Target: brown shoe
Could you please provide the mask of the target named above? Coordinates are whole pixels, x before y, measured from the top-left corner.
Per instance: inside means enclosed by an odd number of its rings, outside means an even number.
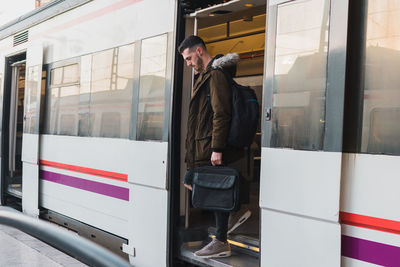
[[[211,241],[211,242],[200,250],[196,251],[194,255],[201,258],[212,258],[227,257],[231,256],[231,249],[229,243],[220,241],[215,238]]]

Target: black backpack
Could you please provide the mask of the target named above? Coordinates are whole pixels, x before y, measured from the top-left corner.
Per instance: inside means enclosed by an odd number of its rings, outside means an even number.
[[[236,83],[230,75],[224,72],[229,82],[231,83],[232,111],[231,125],[228,137],[228,144],[234,147],[241,148],[250,146],[256,133],[259,117],[259,106],[256,94],[252,88]],[[212,110],[210,100],[210,96],[209,87],[207,87],[207,99],[210,110]]]

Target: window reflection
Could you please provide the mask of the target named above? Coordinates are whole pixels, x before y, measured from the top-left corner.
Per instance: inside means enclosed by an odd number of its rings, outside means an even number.
[[[59,88],[59,103],[58,118],[59,116],[58,123],[58,129],[57,134],[64,135],[69,135],[76,136],[78,131],[77,126],[78,114],[79,92],[79,86],[75,85],[73,86],[67,86]]]
[[[47,92],[46,98],[46,102],[47,106],[46,107],[45,128],[45,133],[50,134],[56,134],[57,130],[56,128],[57,122],[58,112],[59,92],[60,88],[56,87],[57,88],[50,88]]]
[[[316,150],[322,149],[323,143],[325,107],[326,72],[329,22],[329,0],[322,1],[318,0],[309,0],[286,3],[278,6],[276,45],[274,78],[272,132],[271,141],[271,147],[285,147],[297,149]]]
[[[62,67],[60,68],[56,68],[51,71],[51,84],[54,85],[60,85],[62,82],[63,69]]]
[[[141,56],[139,99],[137,131],[137,136],[138,140],[162,140],[164,115],[165,97],[166,73],[167,39],[167,34],[147,39],[142,41]]]
[[[40,100],[40,92],[41,78],[39,74],[39,66],[28,67],[27,80],[27,86],[25,102],[25,114],[26,118],[24,124],[24,133],[38,133],[38,127],[36,126],[37,108],[37,101]],[[40,73],[41,75],[41,70]]]
[[[45,132],[49,134],[122,138],[129,138],[131,115],[131,108],[133,85],[134,44],[127,45],[80,57],[80,64],[72,64],[51,69],[51,87],[46,94],[47,100]]]
[[[124,46],[96,53],[92,57],[91,87],[90,98],[90,126],[91,136],[121,138],[129,138],[131,115],[131,107],[133,88],[134,44]],[[118,127],[115,121],[118,117]],[[104,115],[106,114],[115,114],[113,115]]]
[[[400,155],[400,77],[398,73],[400,66],[400,29],[398,26],[400,22],[400,2],[388,0],[368,0],[368,10],[366,36],[366,50],[365,59],[363,123],[361,152],[393,154]]]
[[[64,84],[73,83],[78,83],[79,81],[79,71],[78,64],[72,64],[74,65],[65,66],[63,69],[63,82]]]

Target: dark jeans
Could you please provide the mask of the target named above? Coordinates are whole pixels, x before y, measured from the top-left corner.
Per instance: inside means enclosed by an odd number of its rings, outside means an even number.
[[[216,212],[218,211],[214,212],[214,213],[216,221],[216,239],[220,240],[218,241],[226,242],[227,240],[228,222],[229,216],[229,212]]]
[[[228,221],[230,212],[216,212],[218,211],[214,212],[216,223],[216,239],[223,242],[227,241]],[[240,176],[240,203],[243,204],[248,204],[249,202],[249,185],[248,183],[243,176]]]

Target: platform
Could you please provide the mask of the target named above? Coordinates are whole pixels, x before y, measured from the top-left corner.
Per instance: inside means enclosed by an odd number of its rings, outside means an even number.
[[[75,267],[86,266],[86,265],[58,250],[35,238],[28,235],[16,229],[4,225],[0,225],[0,266],[23,266],[58,267],[62,266]]]

